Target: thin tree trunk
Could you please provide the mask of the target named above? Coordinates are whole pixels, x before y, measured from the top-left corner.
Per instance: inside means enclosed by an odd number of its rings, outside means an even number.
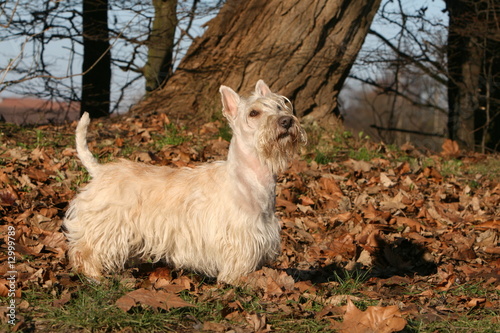
[[[84,51],[82,70],[84,73],[82,80],[82,94],[81,113],[88,112],[92,118],[97,118],[109,115],[110,99],[111,71],[111,58],[109,50],[110,46],[109,41],[107,16],[108,6],[108,0],[83,0],[83,47]]]
[[[315,120],[338,117],[337,96],[357,54],[363,43],[372,20],[380,4],[380,0],[340,0],[292,1],[270,0],[228,0],[216,17],[208,23],[208,28],[203,36],[195,40],[177,69],[166,83],[165,88],[151,95],[137,110],[147,109],[167,113],[174,119],[209,119],[212,115],[220,112],[218,89],[221,84],[227,85],[239,91],[248,92],[258,79],[264,79],[272,89],[290,98],[294,104],[297,115]]]
[[[144,73],[146,81],[146,91],[150,92],[161,86],[164,82],[172,73],[172,62],[174,42],[175,32],[178,23],[176,10],[177,4],[177,0],[153,0],[153,4],[155,12],[152,29],[148,43],[148,61],[144,69]]]

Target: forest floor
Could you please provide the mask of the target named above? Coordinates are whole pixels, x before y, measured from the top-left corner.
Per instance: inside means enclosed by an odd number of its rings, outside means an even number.
[[[26,128],[0,123],[0,330],[31,332],[395,332],[500,332],[500,156],[462,152],[451,142],[446,142],[441,152],[424,152],[407,144],[401,147],[376,144],[341,129],[328,132],[308,128],[309,143],[287,171],[278,177],[277,213],[282,223],[282,253],[277,261],[246,277],[240,286],[225,285],[189,272],[172,271],[161,264],[144,263],[97,285],[70,271],[66,257],[67,245],[61,226],[69,202],[89,178],[76,156],[74,145],[74,124],[62,126],[43,126]],[[182,127],[170,123],[165,115],[125,116],[93,121],[89,129],[89,141],[92,150],[103,164],[120,157],[140,162],[173,167],[191,166],[225,158],[231,133],[223,120],[217,120],[196,128]]]

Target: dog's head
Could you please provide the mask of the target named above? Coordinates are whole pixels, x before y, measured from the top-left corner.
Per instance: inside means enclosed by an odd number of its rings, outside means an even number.
[[[262,162],[270,167],[273,173],[283,171],[287,166],[291,158],[301,145],[306,143],[306,134],[298,120],[293,114],[293,109],[290,101],[285,97],[272,92],[263,80],[259,80],[256,85],[254,94],[247,98],[241,97],[229,87],[221,86],[220,91],[222,98],[223,114],[228,120],[233,132],[233,136],[249,149],[254,149]]]

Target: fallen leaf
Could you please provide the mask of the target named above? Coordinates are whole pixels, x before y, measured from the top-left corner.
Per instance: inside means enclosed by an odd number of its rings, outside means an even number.
[[[471,308],[483,306],[486,302],[486,298],[471,298],[466,304],[467,307]]]
[[[302,196],[298,199],[301,201],[302,205],[307,206],[314,205],[315,202],[310,198],[306,196]]]
[[[203,331],[218,332],[224,332],[227,330],[227,326],[222,323],[219,323],[210,321],[208,322],[204,322],[203,325]]]
[[[194,305],[188,303],[175,294],[162,291],[157,291],[149,290],[142,288],[128,293],[120,298],[116,301],[116,305],[121,309],[125,311],[129,310],[134,306],[138,304],[146,305],[150,306],[154,308],[159,308],[167,310],[171,308],[184,307],[194,307]]]
[[[403,330],[407,323],[397,306],[389,306],[385,307],[379,306],[369,306],[366,311],[360,311],[349,298],[345,307],[344,319],[342,323],[336,323],[335,325],[339,332],[348,333],[373,333],[371,332],[384,333],[397,332]]]
[[[500,220],[490,220],[477,225],[474,225],[474,228],[481,230],[482,229],[493,229],[500,230]]]
[[[294,204],[290,201],[280,198],[276,198],[276,206],[279,207],[284,207],[286,212],[290,213],[296,211],[297,209],[297,205]]]
[[[289,290],[287,291],[293,290],[295,283],[294,279],[285,272],[272,269],[264,266],[261,270],[254,272],[243,278],[243,282],[252,287],[257,288],[264,290],[265,294],[270,295],[281,295],[284,291]]]
[[[393,187],[396,183],[391,180],[387,175],[387,174],[382,172],[381,174],[380,172],[380,182],[383,186],[388,188]]]
[[[442,152],[441,154],[446,157],[455,157],[459,155],[460,154],[460,150],[457,142],[449,139],[445,139],[442,145]]]
[[[342,163],[346,166],[352,169],[357,172],[368,172],[371,170],[372,166],[371,164],[365,161],[359,161],[351,159],[350,159]]]
[[[246,316],[246,319],[250,326],[253,330],[253,332],[267,332],[271,331],[270,326],[266,324],[267,320],[267,319],[265,314],[260,314],[256,313],[254,314],[250,314]]]
[[[67,292],[66,292],[62,294],[62,296],[58,299],[53,301],[53,306],[57,308],[62,307],[62,306],[70,301],[72,296],[71,297],[71,293]]]
[[[19,197],[16,191],[12,186],[8,184],[6,188],[1,190],[0,191],[0,205],[3,204],[8,205],[12,205],[16,202],[15,201],[19,199]]]
[[[419,222],[413,219],[400,216],[396,218],[396,225],[401,226],[406,226],[410,228],[413,231],[419,232],[423,230],[426,230],[427,228]]]

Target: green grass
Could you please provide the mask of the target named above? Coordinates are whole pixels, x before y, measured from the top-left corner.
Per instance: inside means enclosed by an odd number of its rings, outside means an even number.
[[[330,327],[330,323],[327,321],[320,321],[313,318],[297,318],[291,317],[271,316],[268,317],[268,321],[274,331],[279,332],[301,332],[314,333],[331,332],[335,332]],[[311,316],[315,315],[311,312]]]
[[[229,287],[222,289],[214,289],[210,292],[203,293],[203,300],[188,291],[179,293],[182,298],[196,307],[184,308],[174,308],[167,311],[159,309],[153,309],[147,306],[136,306],[126,313],[114,304],[118,299],[132,289],[123,285],[118,279],[110,279],[96,285],[82,278],[79,285],[73,292],[70,300],[58,308],[54,306],[54,302],[62,297],[56,288],[51,291],[35,286],[31,289],[24,292],[23,297],[30,305],[28,312],[23,314],[32,325],[36,324],[37,329],[43,327],[50,331],[82,331],[103,332],[120,331],[128,328],[135,332],[148,332],[181,331],[185,329],[193,329],[193,325],[197,323],[201,325],[206,321],[231,323],[223,317],[228,311],[228,303],[238,301],[248,313],[263,313],[265,310],[256,294],[245,288]]]
[[[500,177],[500,158],[493,156],[487,156],[484,160],[473,163],[469,163],[464,165],[464,170],[470,174],[477,175],[485,176],[491,180],[498,180]]]
[[[383,153],[370,149],[370,137],[360,131],[356,137],[351,131],[343,129],[342,125],[332,129],[326,130],[316,125],[310,125],[305,127],[308,138],[308,150],[314,151],[313,158],[308,161],[314,160],[317,164],[326,164],[351,158],[357,160],[369,161],[377,157],[384,157]]]
[[[369,161],[377,157],[382,157],[383,155],[375,151],[370,150],[366,147],[363,146],[356,150],[351,150],[348,152],[348,156],[353,159],[356,160]]]
[[[225,124],[221,127],[219,129],[218,137],[220,137],[225,140],[227,141],[231,141],[232,135],[232,131],[228,123],[223,123]]]
[[[459,160],[453,159],[449,160],[446,160],[441,163],[441,175],[445,177],[454,176],[458,175],[462,173],[463,162]]]
[[[362,288],[364,283],[369,277],[369,272],[350,271],[344,270],[339,273],[335,271],[333,273],[334,280],[339,284],[335,289],[335,295],[350,295],[358,293]]]
[[[331,163],[337,160],[337,154],[333,149],[330,151],[323,152],[321,151],[316,150],[314,161],[319,164],[326,164]]]
[[[54,289],[51,294],[40,288],[35,288],[24,293],[24,297],[33,308],[30,320],[37,323],[37,327],[45,327],[52,331],[84,331],[101,332],[118,331],[130,327],[135,332],[157,332],[164,331],[170,327],[178,327],[181,309],[175,309],[166,314],[165,311],[160,311],[148,308],[135,307],[126,313],[115,305],[116,300],[127,292],[131,290],[116,280],[107,280],[100,284],[93,284],[83,280],[79,288],[73,293],[70,301],[59,307],[54,307],[53,302],[61,297]]]
[[[179,145],[189,140],[189,136],[183,135],[182,130],[178,128],[175,124],[171,123],[172,124],[165,125],[165,133],[163,136],[158,134],[153,134],[155,149],[160,149],[168,145]]]
[[[54,307],[54,301],[62,298],[56,286],[50,290],[35,286],[23,292],[23,297],[31,306],[22,314],[29,325],[28,330],[59,332],[114,332],[118,331],[135,332],[191,332],[200,331],[206,321],[222,323],[227,327],[242,327],[242,322],[233,322],[225,318],[227,314],[237,310],[234,304],[239,303],[246,313],[266,315],[267,323],[277,332],[332,332],[330,321],[314,316],[326,306],[319,301],[303,298],[298,301],[290,300],[287,304],[290,311],[286,313],[269,301],[263,302],[257,292],[248,288],[236,287],[214,288],[199,295],[186,291],[179,294],[183,299],[195,305],[191,308],[178,308],[167,311],[138,306],[125,313],[115,305],[116,300],[132,289],[126,286],[116,279],[107,280],[100,284],[93,284],[82,279],[73,290],[71,300],[59,307]],[[442,316],[432,319],[410,319],[404,332],[497,332],[500,327],[493,319],[499,314],[486,309],[478,309],[457,317]],[[378,300],[368,299],[359,293],[368,274],[346,271],[334,275],[336,282],[335,290],[329,290],[330,295],[356,295],[361,298],[353,303],[363,312],[370,306],[377,305]],[[481,286],[476,284],[471,286],[463,285],[449,292],[454,294],[469,295],[482,295]],[[6,330],[10,328],[1,324],[0,329]]]
[[[430,323],[423,320],[410,320],[404,332],[428,332],[451,333],[496,333],[500,331],[500,323],[493,322],[497,314],[491,312],[487,313],[482,312],[478,312],[476,318],[472,319],[470,315],[458,317],[459,318],[443,316],[432,321]]]
[[[132,290],[115,279],[106,280],[100,284],[93,284],[82,278],[77,287],[72,288],[71,300],[60,306],[54,306],[54,301],[60,300],[62,296],[57,286],[50,290],[34,285],[32,289],[23,292],[23,298],[31,307],[21,312],[28,324],[28,330],[59,332],[114,332],[118,331],[137,332],[178,332],[183,331],[192,332],[199,331],[205,322],[223,323],[227,327],[241,327],[247,324],[238,321],[233,322],[224,317],[234,311],[241,311],[237,306],[242,305],[241,319],[247,314],[261,314],[266,316],[267,322],[275,331],[290,332],[329,332],[329,321],[315,318],[314,314],[322,309],[324,305],[304,300],[294,306],[296,315],[283,312],[269,300],[261,301],[259,292],[246,288],[228,286],[224,288],[216,288],[206,291],[200,295],[187,291],[179,293],[182,298],[196,307],[174,308],[166,311],[138,305],[125,313],[114,304],[120,297]],[[8,329],[4,324],[0,329]],[[267,310],[274,307],[274,311]]]
[[[5,141],[10,140],[14,140],[16,146],[26,149],[32,149],[46,147],[59,148],[73,145],[74,140],[74,136],[65,134],[63,132],[51,130],[46,131],[32,126],[19,126],[14,124],[4,123],[0,123],[0,145]]]

